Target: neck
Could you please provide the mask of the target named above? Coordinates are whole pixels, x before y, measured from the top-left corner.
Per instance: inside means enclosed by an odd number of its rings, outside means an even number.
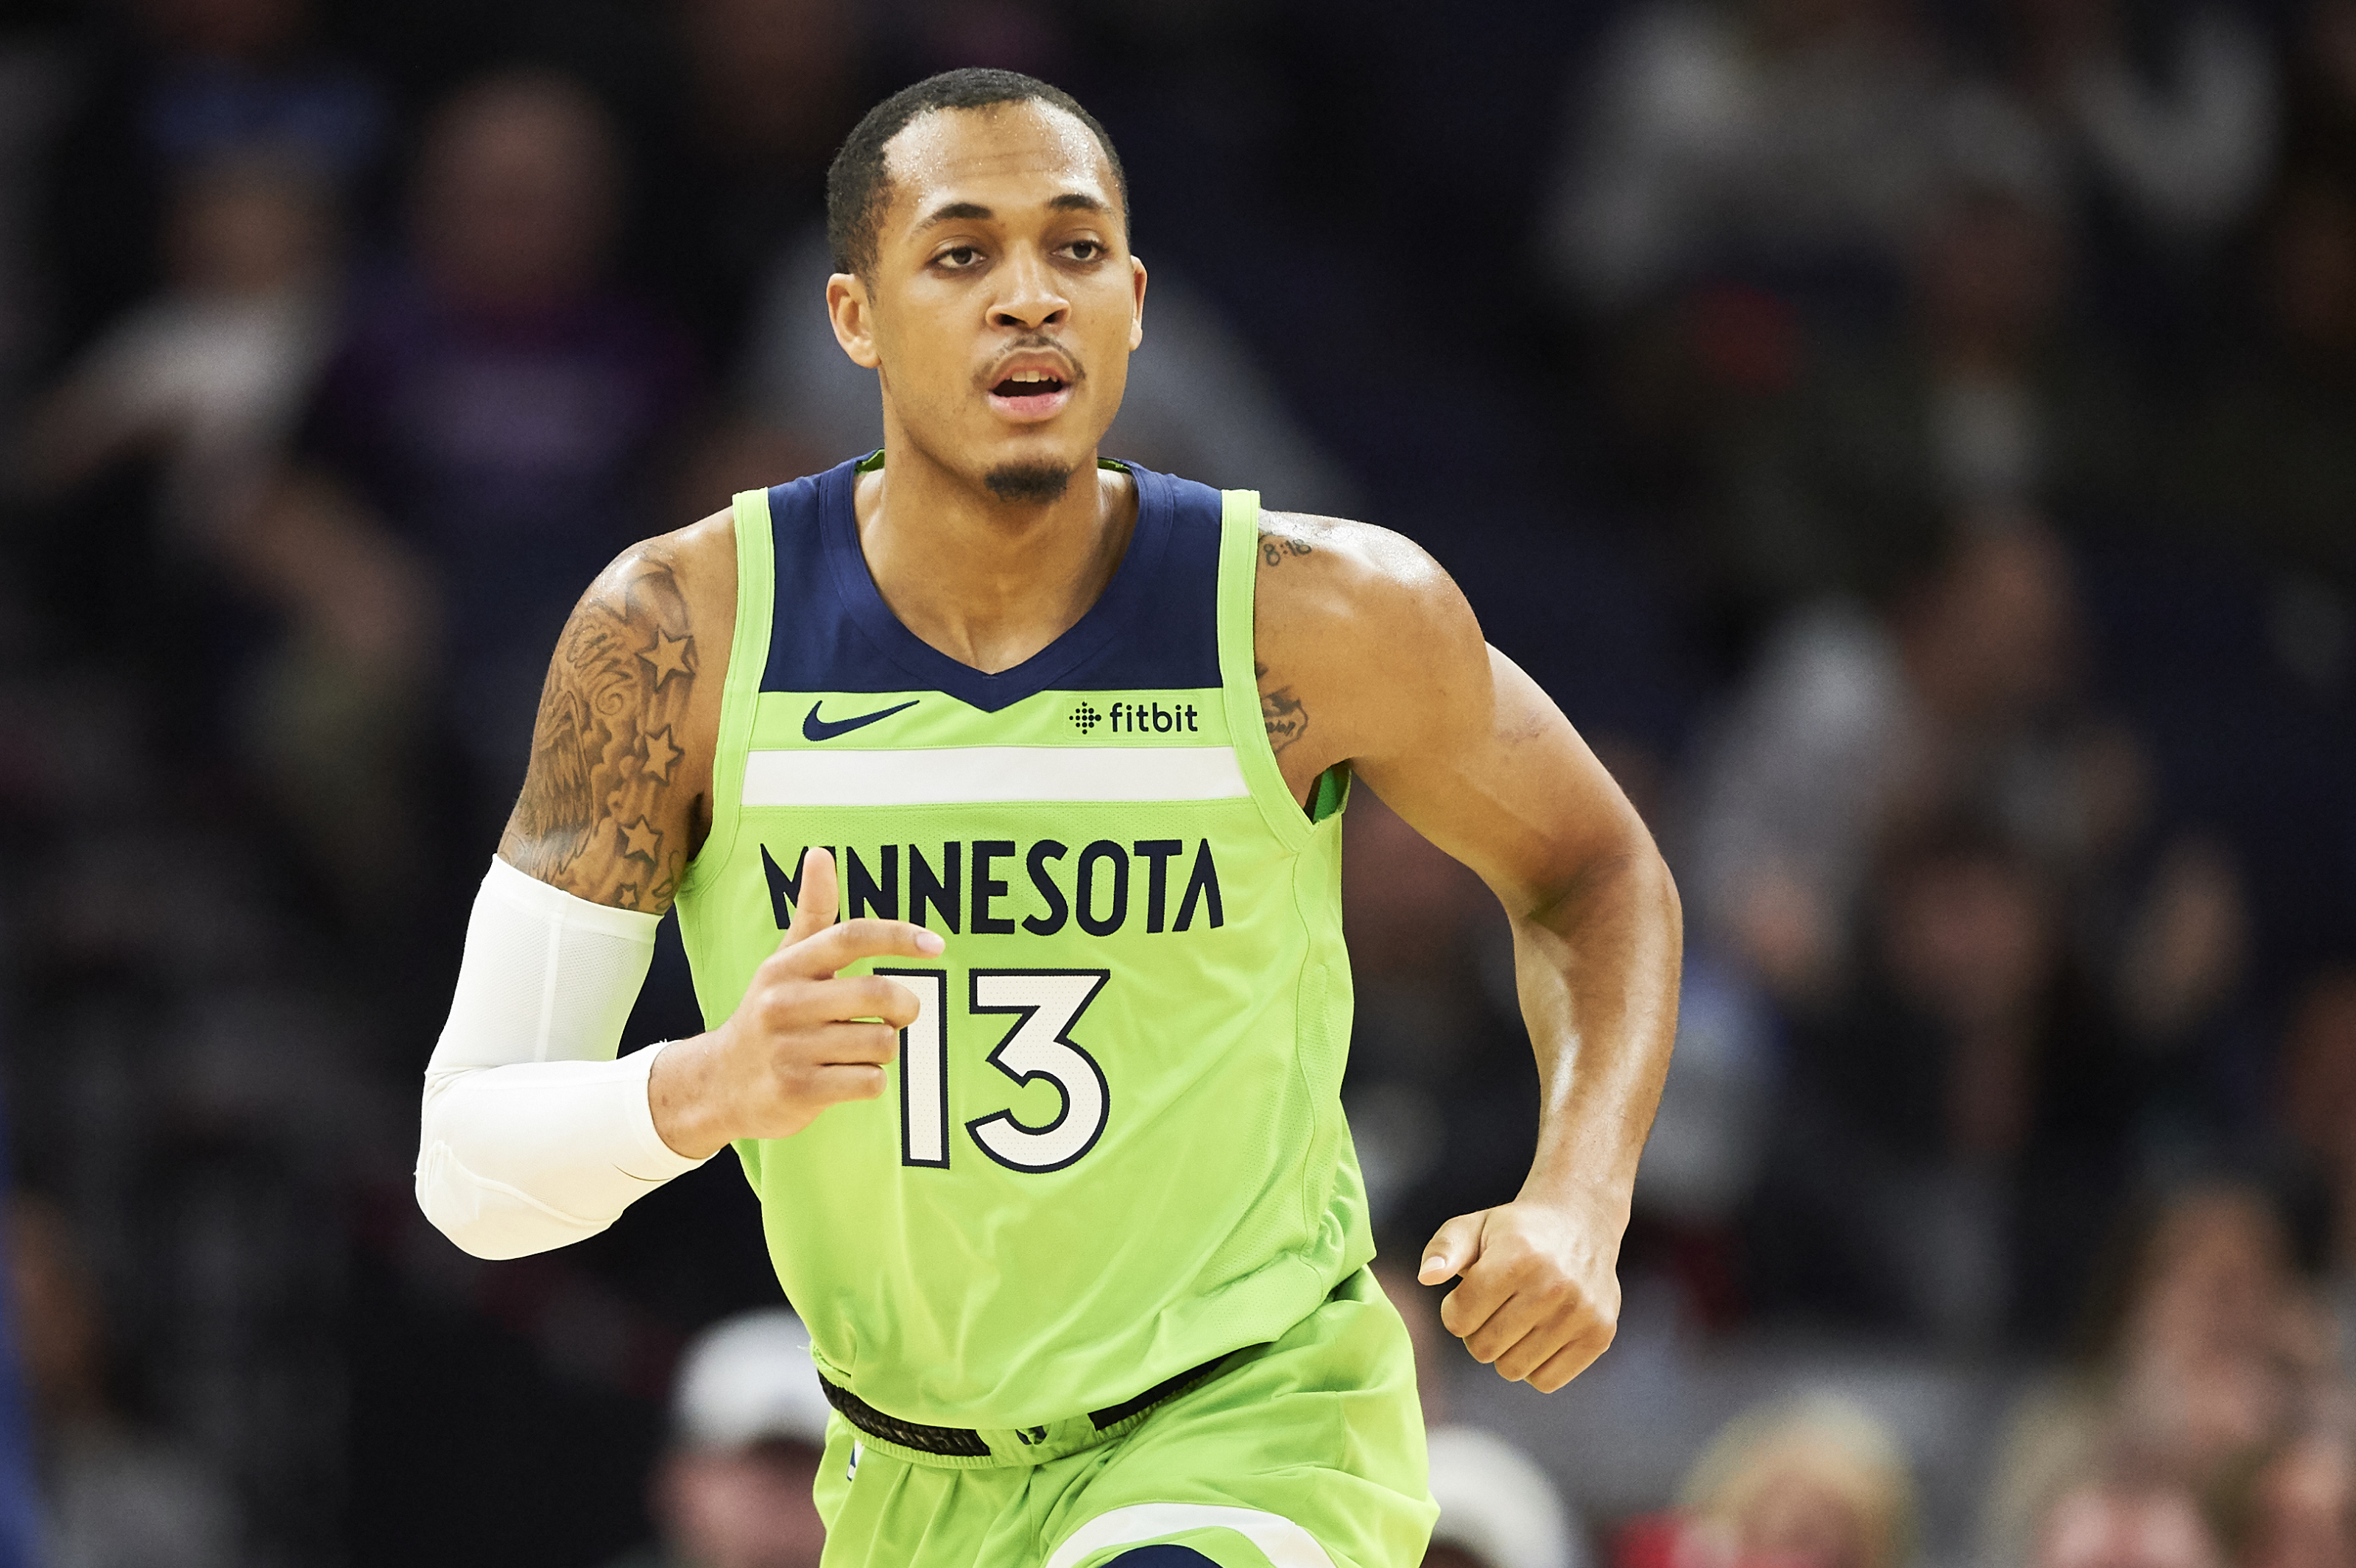
[[[854,502],[862,553],[885,604],[916,636],[948,656],[988,674],[1012,668],[1041,651],[1078,621],[1104,592],[1128,547],[1138,510],[1134,481],[1125,472],[1098,470],[1092,449],[1059,498],[1044,502],[1004,502],[977,479],[948,471],[888,426],[886,466],[861,477]]]

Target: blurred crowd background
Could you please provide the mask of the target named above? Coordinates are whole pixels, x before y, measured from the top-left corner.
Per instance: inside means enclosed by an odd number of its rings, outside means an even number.
[[[13,1178],[6,1257],[50,1563],[83,1568],[434,1564],[776,1568],[806,1561],[807,1389],[766,1417],[723,1396],[791,1373],[779,1303],[744,1184],[724,1157],[564,1253],[480,1264],[426,1228],[408,1193],[420,1073],[447,1002],[468,900],[521,775],[541,667],[570,601],[616,549],[876,441],[873,382],[840,357],[823,321],[822,171],[841,133],[877,96],[953,64],[1026,69],[1090,103],[1124,154],[1152,294],[1112,453],[1407,532],[1459,577],[1494,642],[1550,688],[1647,815],[1685,891],[1691,939],[1677,1061],[1641,1179],[1618,1347],[1559,1396],[1505,1385],[1437,1335],[1414,1285],[1449,1568],[2349,1568],[2356,1554],[2356,0],[9,0],[0,10],[0,1049]],[[1494,901],[1362,791],[1348,824],[1347,910],[1359,987],[1348,1099],[1388,1259],[1408,1259],[1440,1219],[1510,1197],[1530,1151],[1536,1086]],[[669,941],[628,1043],[699,1027]],[[672,1380],[691,1338],[723,1319],[722,1396]]]

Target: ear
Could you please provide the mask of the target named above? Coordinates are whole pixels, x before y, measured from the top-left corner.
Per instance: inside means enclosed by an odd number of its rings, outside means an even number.
[[[830,276],[826,295],[831,325],[839,345],[852,362],[865,368],[878,368],[881,360],[875,346],[872,305],[864,283],[853,273],[837,273]]]
[[[1133,351],[1141,345],[1143,335],[1143,310],[1148,283],[1148,272],[1141,260],[1131,256],[1133,293],[1132,325],[1128,347]]]

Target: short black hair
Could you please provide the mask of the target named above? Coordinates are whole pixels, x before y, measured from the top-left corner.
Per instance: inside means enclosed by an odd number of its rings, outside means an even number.
[[[1000,69],[965,68],[936,75],[897,91],[871,109],[849,134],[830,166],[827,181],[827,228],[832,263],[837,271],[865,275],[875,263],[879,226],[891,196],[885,156],[886,144],[916,117],[938,110],[976,110],[1003,103],[1041,102],[1072,115],[1092,133],[1109,164],[1125,225],[1129,215],[1129,190],[1120,159],[1103,126],[1068,93],[1029,75]]]

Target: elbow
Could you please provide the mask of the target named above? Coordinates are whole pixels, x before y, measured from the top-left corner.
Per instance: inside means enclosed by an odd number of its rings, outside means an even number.
[[[1631,804],[1622,810],[1622,819],[1612,840],[1593,858],[1594,880],[1605,883],[1619,882],[1638,897],[1655,906],[1675,929],[1682,930],[1682,902],[1675,879],[1651,831]]]
[[[444,1145],[434,1144],[422,1150],[414,1178],[414,1194],[420,1210],[432,1225],[462,1251],[477,1258],[494,1261],[526,1255],[536,1248],[514,1246],[517,1237],[503,1235],[494,1215],[486,1212],[482,1189]]]
[[[1655,897],[1670,930],[1681,942],[1683,927],[1682,898],[1674,875],[1657,847],[1647,833],[1643,846],[1648,874],[1655,889]]]
[[[554,1249],[601,1232],[607,1225],[559,1212],[505,1184],[485,1179],[467,1168],[443,1142],[434,1141],[422,1147],[414,1179],[415,1200],[427,1221],[463,1252],[485,1261],[505,1261]]]
[[[1655,933],[1662,949],[1672,955],[1681,955],[1683,946],[1683,904],[1674,875],[1648,833],[1641,829],[1623,853],[1612,857],[1613,868],[1597,880],[1601,886],[1618,888],[1622,906],[1633,920]]]
[[[466,1075],[460,1073],[428,1073],[423,1097],[420,1145],[413,1174],[413,1194],[419,1209],[428,1221],[463,1252],[490,1261],[527,1254],[532,1249],[502,1245],[514,1238],[499,1236],[495,1218],[487,1211],[486,1185],[454,1152],[444,1136],[448,1091]]]
[[[1582,924],[1599,917],[1655,930],[1675,945],[1682,945],[1683,916],[1681,898],[1672,871],[1648,832],[1632,812],[1627,830],[1595,847],[1560,879],[1527,900],[1521,920],[1553,929]]]

